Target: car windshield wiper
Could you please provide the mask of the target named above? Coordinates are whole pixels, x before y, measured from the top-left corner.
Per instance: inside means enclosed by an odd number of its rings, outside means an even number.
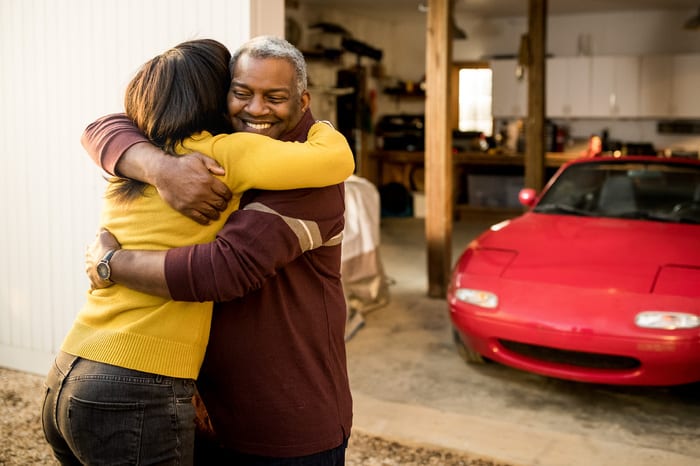
[[[658,214],[643,210],[635,210],[633,211],[629,211],[617,213],[613,215],[605,215],[612,217],[630,219],[639,219],[673,223],[698,223],[697,219],[679,217],[677,216],[665,214],[665,215]]]
[[[539,204],[534,210],[534,212],[545,213],[561,213],[584,216],[591,216],[595,214],[590,211],[580,209],[567,204],[555,203]]]

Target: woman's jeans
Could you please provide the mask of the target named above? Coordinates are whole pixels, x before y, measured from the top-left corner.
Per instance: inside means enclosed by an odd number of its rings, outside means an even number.
[[[42,424],[45,436],[55,455],[62,465],[189,465],[193,463],[195,415],[192,399],[195,389],[194,381],[151,374],[87,360],[61,352],[57,356],[48,374],[42,416]]]

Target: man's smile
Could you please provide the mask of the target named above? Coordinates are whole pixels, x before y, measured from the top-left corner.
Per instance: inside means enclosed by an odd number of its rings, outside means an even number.
[[[266,122],[262,123],[258,123],[246,121],[244,121],[244,124],[249,127],[253,129],[258,131],[262,131],[268,129],[272,126],[272,123]]]

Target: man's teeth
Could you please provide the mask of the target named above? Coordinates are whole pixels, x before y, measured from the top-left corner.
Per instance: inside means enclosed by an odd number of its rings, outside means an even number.
[[[268,128],[271,127],[271,123],[256,123],[246,122],[247,126],[257,130],[263,130]]]

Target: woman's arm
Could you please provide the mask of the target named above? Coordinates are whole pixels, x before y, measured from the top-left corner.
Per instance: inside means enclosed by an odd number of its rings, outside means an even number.
[[[226,135],[213,136],[205,132],[183,141],[184,151],[196,151],[210,155],[226,167],[226,183],[233,192],[242,192],[252,188],[271,190],[286,190],[291,189],[329,186],[343,182],[353,173],[355,165],[352,152],[344,136],[329,124],[324,122],[317,122],[310,128],[306,142],[284,142],[256,134],[243,132]]]

